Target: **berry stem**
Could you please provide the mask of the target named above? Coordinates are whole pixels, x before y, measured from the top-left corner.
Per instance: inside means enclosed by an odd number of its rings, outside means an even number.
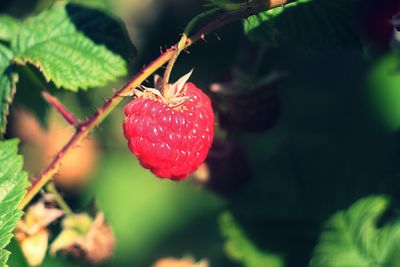
[[[51,182],[47,184],[46,188],[49,193],[51,193],[55,201],[59,207],[63,210],[66,215],[70,215],[74,213],[73,212],[62,196],[56,188],[53,182]]]
[[[139,85],[157,70],[171,59],[175,51],[174,47],[167,50],[156,59],[143,69],[129,81],[109,99],[105,103],[102,108],[98,109],[95,113],[84,122],[78,125],[75,133],[59,152],[56,155],[50,164],[44,169],[39,177],[32,184],[19,206],[20,209],[24,209],[35,196],[52,178],[59,170],[64,157],[72,151],[76,147],[80,145],[89,135],[94,128],[99,125],[124,98],[122,96],[131,94]],[[206,35],[213,32],[223,26],[232,22],[242,19],[269,9],[275,8],[291,1],[289,0],[274,0],[264,1],[251,1],[243,9],[232,11],[222,11],[212,20],[207,23],[188,38],[184,46],[184,50],[201,39]]]
[[[221,12],[221,10],[217,8],[216,8],[209,10],[202,13],[198,15],[189,22],[185,28],[183,35],[189,36],[190,34],[198,23],[202,20],[211,16],[213,16],[217,14],[219,12]]]
[[[77,127],[78,123],[78,121],[71,112],[69,112],[65,106],[55,97],[48,93],[49,92],[44,91],[42,94],[43,98],[58,111],[67,122],[72,125],[76,127]]]
[[[221,10],[217,9],[212,9],[198,15],[189,22],[185,28],[184,33],[183,33],[181,38],[177,45],[174,46],[175,51],[173,55],[169,61],[163,76],[162,85],[163,94],[164,98],[169,99],[173,96],[170,95],[169,88],[169,84],[168,86],[170,76],[174,65],[180,53],[186,48],[186,44],[188,40],[188,37],[193,29],[199,22],[205,18],[215,15],[215,14]]]
[[[162,90],[163,90],[162,94],[167,100],[171,98],[169,87],[169,79],[174,65],[180,53],[183,49],[185,49],[187,39],[188,39],[186,34],[184,33],[178,44],[174,47],[174,52],[170,60],[169,61],[165,71],[164,74],[162,82]]]

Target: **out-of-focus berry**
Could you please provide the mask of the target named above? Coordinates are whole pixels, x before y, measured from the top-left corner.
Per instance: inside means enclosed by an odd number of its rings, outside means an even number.
[[[67,254],[71,254],[75,256],[83,259],[93,264],[101,264],[111,258],[115,244],[115,239],[111,228],[105,221],[103,213],[98,213],[94,220],[87,214],[75,214],[67,216],[63,221],[62,225],[63,229],[59,236],[55,239],[51,245],[50,250],[52,254],[62,251]]]
[[[242,148],[237,144],[232,141],[224,140],[215,140],[204,165],[195,172],[192,176],[195,182],[223,196],[230,196],[239,190],[245,183],[251,179],[252,175],[252,171],[247,158]]]
[[[190,259],[182,258],[184,259],[170,258],[163,258],[154,263],[152,267],[208,267],[209,265],[208,261],[204,259],[196,263],[194,260]]]
[[[53,208],[47,208],[44,203],[44,201],[40,201],[32,206],[30,206],[23,219],[19,223],[16,229],[16,238],[21,248],[21,250],[27,262],[31,266],[39,266],[45,258],[48,246],[49,233],[47,226],[63,215],[63,211]]]
[[[57,153],[68,141],[74,132],[74,128],[65,122],[57,113],[53,112],[49,115],[48,122],[48,130],[43,129],[38,121],[33,114],[23,110],[15,110],[14,115],[15,120],[14,127],[14,132],[22,141],[25,146],[23,150],[25,158],[27,170],[34,174],[40,172],[55,157]],[[88,183],[97,161],[100,153],[97,143],[94,137],[86,140],[79,146],[70,151],[70,153],[64,157],[61,168],[54,178],[54,180],[58,186],[64,189],[70,190],[83,187]]]
[[[215,83],[210,86],[210,90],[215,93],[214,104],[218,113],[219,125],[223,128],[229,131],[236,130],[251,132],[263,132],[275,126],[278,120],[280,113],[280,100],[277,86],[282,77],[282,74],[270,74],[272,75],[256,83],[245,83],[234,81],[227,83]]]

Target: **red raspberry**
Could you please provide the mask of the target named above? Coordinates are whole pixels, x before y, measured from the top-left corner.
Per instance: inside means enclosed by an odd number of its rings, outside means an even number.
[[[194,172],[205,159],[207,155],[213,139],[214,131],[214,116],[210,99],[199,89],[192,83],[181,83],[180,87],[174,92],[177,92],[172,100],[166,100],[158,94],[154,94],[154,89],[147,89],[135,99],[130,102],[125,108],[124,134],[128,142],[130,150],[137,156],[142,166],[150,170],[157,176],[161,178],[168,178],[174,180],[181,180],[187,177],[189,173]]]

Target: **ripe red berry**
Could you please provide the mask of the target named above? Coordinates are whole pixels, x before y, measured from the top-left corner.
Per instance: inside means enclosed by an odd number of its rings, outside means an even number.
[[[125,108],[124,134],[128,142],[130,150],[137,156],[142,166],[150,170],[157,176],[161,178],[168,178],[174,180],[181,180],[187,177],[189,173],[194,172],[205,159],[211,145],[214,133],[214,116],[210,99],[199,89],[192,83],[178,83],[171,85],[177,87],[175,96],[169,100],[164,99],[160,94],[154,94],[154,89],[147,89],[135,99],[130,102]]]

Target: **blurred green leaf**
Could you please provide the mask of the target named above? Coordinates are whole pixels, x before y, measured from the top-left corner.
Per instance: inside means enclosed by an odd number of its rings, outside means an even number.
[[[232,214],[228,212],[226,212],[221,215],[220,220],[220,225],[222,234],[227,240],[225,244],[225,250],[227,254],[231,259],[241,263],[247,267],[281,267],[285,265],[282,258],[275,254],[270,253],[259,249],[252,243],[237,223],[236,223]]]
[[[0,237],[0,262],[3,266],[7,266],[6,263],[10,254],[5,248],[9,243],[13,235],[13,231],[23,212],[17,208],[25,193],[25,191],[28,183],[27,174],[22,171],[23,160],[21,156],[17,154],[18,150],[18,140],[11,140],[9,141],[4,141],[0,142]]]
[[[22,64],[30,63],[40,69],[46,79],[53,82],[56,86],[75,91],[79,89],[86,89],[90,87],[96,87],[103,86],[121,76],[127,74],[126,62],[121,56],[114,53],[105,47],[105,43],[98,40],[92,40],[86,36],[85,28],[81,26],[83,22],[91,31],[96,29],[100,31],[106,28],[102,23],[109,23],[103,18],[96,20],[92,13],[86,9],[70,5],[61,2],[54,4],[50,9],[46,10],[34,17],[29,18],[23,22],[19,34],[13,39],[12,46],[16,54],[14,58],[15,62]],[[106,37],[112,38],[112,34]]]
[[[218,7],[222,9],[229,10],[236,10],[247,3],[249,1],[243,0],[209,0],[207,1],[211,3],[208,5]]]
[[[109,11],[112,6],[113,1],[107,0],[70,0],[71,3],[74,3],[87,6],[93,8],[97,8],[106,11],[108,10]]]
[[[98,206],[104,213],[114,230],[118,244],[115,258],[129,261],[129,266],[149,266],[142,262],[158,256],[154,254],[154,250],[175,231],[180,231],[197,220],[201,216],[218,211],[225,202],[206,191],[194,188],[190,183],[182,182],[177,183],[166,179],[159,179],[141,166],[127,148],[122,151],[116,151],[116,153],[108,153],[101,163],[94,187]],[[182,253],[190,252],[192,248],[188,247]]]
[[[67,2],[77,4],[84,6],[88,6],[87,7],[99,9],[105,12],[109,12],[112,11],[113,7],[113,1],[109,0],[70,0]],[[43,10],[47,8],[53,4],[58,1],[59,2],[64,0],[38,0],[38,2],[36,5],[36,10]]]
[[[19,21],[16,19],[10,16],[6,15],[0,15],[0,40],[7,41],[11,41],[13,37],[17,34],[19,27]]]
[[[81,31],[86,37],[90,39],[98,45],[103,45],[112,52],[119,55],[126,60],[131,60],[136,56],[137,52],[135,47],[130,40],[129,35],[122,21],[118,18],[111,15],[104,9],[99,10],[99,8],[88,8],[87,6],[91,6],[90,3],[94,5],[95,1],[80,1],[81,3],[85,2],[85,6],[78,5],[76,4],[68,4],[66,7],[67,12],[78,31]],[[102,1],[96,1],[99,6]],[[105,6],[105,1],[103,1],[103,2]]]
[[[319,244],[315,248],[314,255],[311,262],[311,267],[340,267],[355,266],[360,267],[381,266],[400,266],[400,257],[395,255],[399,253],[400,237],[400,221],[385,224],[382,226],[378,226],[380,218],[388,208],[390,202],[388,197],[384,196],[371,196],[359,200],[346,210],[337,212],[326,224],[320,238]]]
[[[350,8],[354,1],[298,0],[298,1],[275,8],[247,18],[244,22],[244,30],[248,37],[255,42],[265,42],[275,46],[281,43],[282,40],[286,40],[312,50],[347,49],[354,49],[361,50],[361,44],[359,39],[351,25],[351,15]]]
[[[13,67],[9,66],[12,55],[12,51],[4,45],[0,44],[0,135],[4,133],[6,128],[7,121],[7,117],[9,113],[9,107],[12,102],[15,92],[15,88],[18,77],[17,72],[13,71]]]
[[[400,75],[398,71],[398,63],[399,61],[396,54],[390,53],[379,59],[372,68],[369,74],[369,82],[371,102],[387,126],[392,129],[396,129],[400,127]]]
[[[300,0],[288,4],[281,7],[271,9],[261,13],[257,15],[251,16],[244,21],[244,30],[248,37],[254,41],[269,42],[274,45],[277,45],[276,35],[278,34],[278,30],[276,29],[275,22],[274,18],[278,16],[284,12],[290,10],[290,9],[309,2],[313,0]]]

